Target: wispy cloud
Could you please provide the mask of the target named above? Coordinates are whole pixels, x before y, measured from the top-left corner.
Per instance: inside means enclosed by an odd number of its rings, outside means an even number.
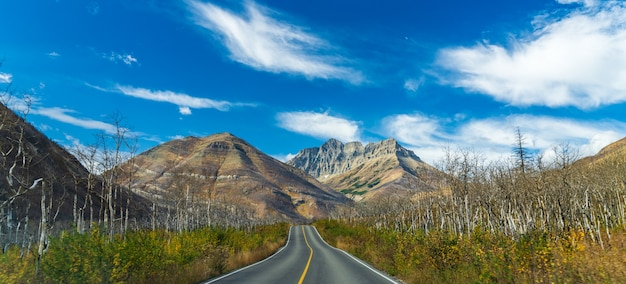
[[[87,9],[88,13],[95,16],[96,15],[100,13],[100,4],[96,1],[92,1],[87,5]]]
[[[422,85],[424,84],[425,80],[423,77],[422,78],[416,79],[409,79],[405,80],[403,87],[408,91],[413,92],[417,92]]]
[[[47,55],[51,58],[57,58],[61,56],[58,52],[53,52],[55,51],[47,53]]]
[[[193,0],[187,1],[190,10],[194,15],[195,23],[217,34],[222,42],[228,50],[233,60],[259,70],[277,73],[284,73],[301,75],[311,79],[336,79],[358,84],[364,81],[362,74],[348,66],[343,58],[337,55],[337,50],[321,38],[308,32],[304,28],[273,18],[277,13],[252,2],[245,2],[245,15],[239,15],[210,3],[204,3]]]
[[[455,145],[461,148],[472,149],[482,153],[489,161],[511,156],[511,148],[515,141],[515,131],[518,126],[526,139],[528,149],[542,153],[548,153],[554,146],[566,143],[577,148],[582,156],[594,155],[603,147],[622,138],[626,130],[626,123],[613,120],[591,121],[583,121],[545,116],[521,115],[512,115],[503,117],[469,120],[459,124],[453,123],[449,120],[427,117],[421,114],[401,114],[386,118],[383,122],[384,134],[395,138],[411,147],[425,160],[430,163],[438,162],[444,155],[444,148],[449,145]]]
[[[0,102],[15,112],[19,115],[24,117],[33,112],[33,106],[39,104],[40,98],[36,96],[29,94],[21,94],[12,94],[5,96],[0,95]]]
[[[344,142],[359,141],[360,137],[359,122],[348,120],[343,118],[332,116],[327,113],[305,112],[283,112],[276,115],[279,127],[297,133],[317,138],[324,139],[334,138]]]
[[[0,72],[0,83],[11,83],[12,81],[12,74]]]
[[[122,63],[126,65],[130,66],[134,64],[136,65],[139,64],[139,60],[130,54],[121,54],[116,52],[112,52],[110,53],[105,53],[101,54],[102,58],[106,59],[112,62],[118,63]]]
[[[519,106],[540,105],[552,107],[573,106],[584,109],[619,103],[626,101],[626,1],[605,1],[596,4],[592,1],[570,1],[560,0],[561,3],[581,2],[586,5],[560,17],[542,15],[535,18],[534,22],[535,30],[528,36],[520,36],[513,38],[508,46],[492,44],[486,40],[472,47],[457,47],[444,49],[439,52],[436,64],[444,70],[441,75],[445,83],[464,88],[470,91],[488,95],[497,100]]]
[[[45,116],[54,120],[73,125],[86,129],[99,130],[103,131],[109,134],[115,134],[117,129],[113,124],[87,118],[80,118],[70,115],[75,113],[75,111],[70,109],[55,107],[49,108],[38,108],[33,110],[34,114]]]
[[[215,109],[221,111],[228,111],[231,107],[248,106],[248,107],[255,106],[254,104],[238,103],[234,103],[226,101],[218,101],[206,98],[193,97],[187,94],[168,91],[148,90],[150,89],[116,85],[115,90],[125,95],[148,100],[160,102],[164,102],[176,105],[179,107],[179,112],[183,115],[189,115],[192,113],[191,109]],[[97,89],[106,91],[105,89],[98,87],[93,87]]]
[[[401,141],[409,143],[412,145],[431,146],[440,146],[441,141],[446,139],[446,138],[442,129],[442,122],[437,119],[420,114],[399,114],[382,119],[386,134]]]
[[[598,1],[596,0],[557,0],[555,1],[561,4],[582,4],[586,6],[592,6],[596,5]]]

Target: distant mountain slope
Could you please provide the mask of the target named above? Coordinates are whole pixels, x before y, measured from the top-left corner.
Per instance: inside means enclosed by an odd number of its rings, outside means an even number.
[[[75,220],[75,214],[80,214],[77,210],[91,208],[96,212],[94,218],[99,219],[98,212],[100,212],[102,199],[100,183],[98,177],[92,175],[93,186],[91,192],[88,191],[87,181],[89,177],[89,172],[73,155],[49,139],[35,128],[4,105],[0,103],[0,218],[8,217],[0,225],[5,225],[9,222],[24,222],[27,215],[32,223],[40,219],[41,213],[42,185],[46,191],[46,202],[51,215],[56,217],[56,221],[63,221],[67,224]],[[132,217],[143,217],[148,211],[148,202],[135,195],[130,212]],[[88,213],[84,211],[84,218],[88,218]],[[85,202],[89,202],[90,206],[85,206]]]
[[[585,164],[589,164],[603,162],[610,160],[626,161],[626,137],[623,138],[608,145],[603,148],[595,155],[583,158],[575,163],[579,165]]]
[[[179,192],[179,196],[189,196],[188,192],[190,187],[199,201],[205,202],[209,200],[234,204],[253,209],[258,218],[273,216],[284,220],[299,221],[306,219],[325,217],[336,207],[350,202],[347,198],[329,189],[302,171],[291,167],[261,152],[243,140],[228,133],[222,133],[203,138],[191,137],[171,141],[153,148],[135,157],[136,174],[133,178],[132,185],[146,196],[154,196],[158,198],[165,198]]]
[[[343,193],[357,200],[367,199],[388,194],[410,196],[416,192],[433,190],[435,185],[441,176],[437,170],[424,162],[411,151],[404,148],[393,139],[389,139],[364,146],[359,142],[352,142],[344,144],[332,138],[318,148],[310,148],[302,150],[287,163],[303,170],[334,189]]]

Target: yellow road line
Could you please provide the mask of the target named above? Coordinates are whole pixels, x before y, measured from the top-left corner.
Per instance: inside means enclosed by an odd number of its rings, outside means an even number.
[[[302,284],[303,282],[310,265],[312,258],[313,254],[313,250],[311,246],[310,246],[306,237],[306,234],[304,230],[304,226],[302,226],[302,230],[306,245],[307,245],[310,250],[310,255],[308,261],[302,274],[299,280],[298,284]]]

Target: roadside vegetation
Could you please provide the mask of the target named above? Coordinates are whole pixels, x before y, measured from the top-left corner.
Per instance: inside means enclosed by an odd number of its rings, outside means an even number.
[[[478,154],[462,150],[450,151],[440,166],[446,180],[441,192],[424,192],[409,199],[391,196],[368,204],[362,204],[332,220],[318,221],[315,225],[328,243],[345,250],[408,283],[626,283],[626,153],[617,152],[579,161],[576,151],[565,145],[555,147],[550,159],[528,152],[524,145],[524,138],[518,130],[516,134],[517,143],[513,148],[513,157],[506,162],[488,163]]]
[[[457,235],[448,231],[436,229],[427,234],[422,230],[409,233],[386,228],[377,229],[365,224],[351,224],[334,220],[323,220],[315,224],[323,238],[331,245],[344,250],[372,264],[379,269],[407,283],[626,283],[626,233],[621,229],[612,231],[611,240],[605,239],[606,247],[604,248],[588,239],[584,232],[572,231],[558,235],[539,231],[525,234],[517,238],[512,238],[499,232],[491,232],[477,228],[469,235]]]
[[[38,271],[36,265],[37,253],[29,250],[24,251],[14,245],[0,256],[0,283],[196,283],[258,261],[269,256],[286,243],[289,225],[285,223],[260,226],[249,229],[240,229],[213,227],[181,232],[168,232],[164,230],[138,230],[115,236],[113,240],[108,239],[108,235],[97,229],[87,233],[78,233],[74,230],[66,231],[51,239]]]

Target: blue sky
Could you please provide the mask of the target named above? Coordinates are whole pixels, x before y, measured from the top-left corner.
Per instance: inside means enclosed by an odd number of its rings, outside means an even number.
[[[140,152],[175,138],[232,132],[268,154],[284,160],[304,148],[319,146],[330,137],[348,141],[376,142],[391,136],[433,165],[440,161],[446,147],[470,149],[491,160],[509,156],[518,126],[531,150],[549,155],[553,146],[566,143],[578,149],[581,156],[594,154],[604,146],[626,136],[626,5],[623,1],[563,0],[489,1],[350,1],[289,1],[109,0],[105,1],[41,0],[2,1],[0,5],[0,85],[11,85],[16,97],[29,96],[33,103],[26,119],[60,144],[68,147],[95,143],[97,133],[113,131],[112,116],[118,112],[123,118],[122,124],[136,134]],[[17,99],[10,104],[15,110],[23,107]]]

